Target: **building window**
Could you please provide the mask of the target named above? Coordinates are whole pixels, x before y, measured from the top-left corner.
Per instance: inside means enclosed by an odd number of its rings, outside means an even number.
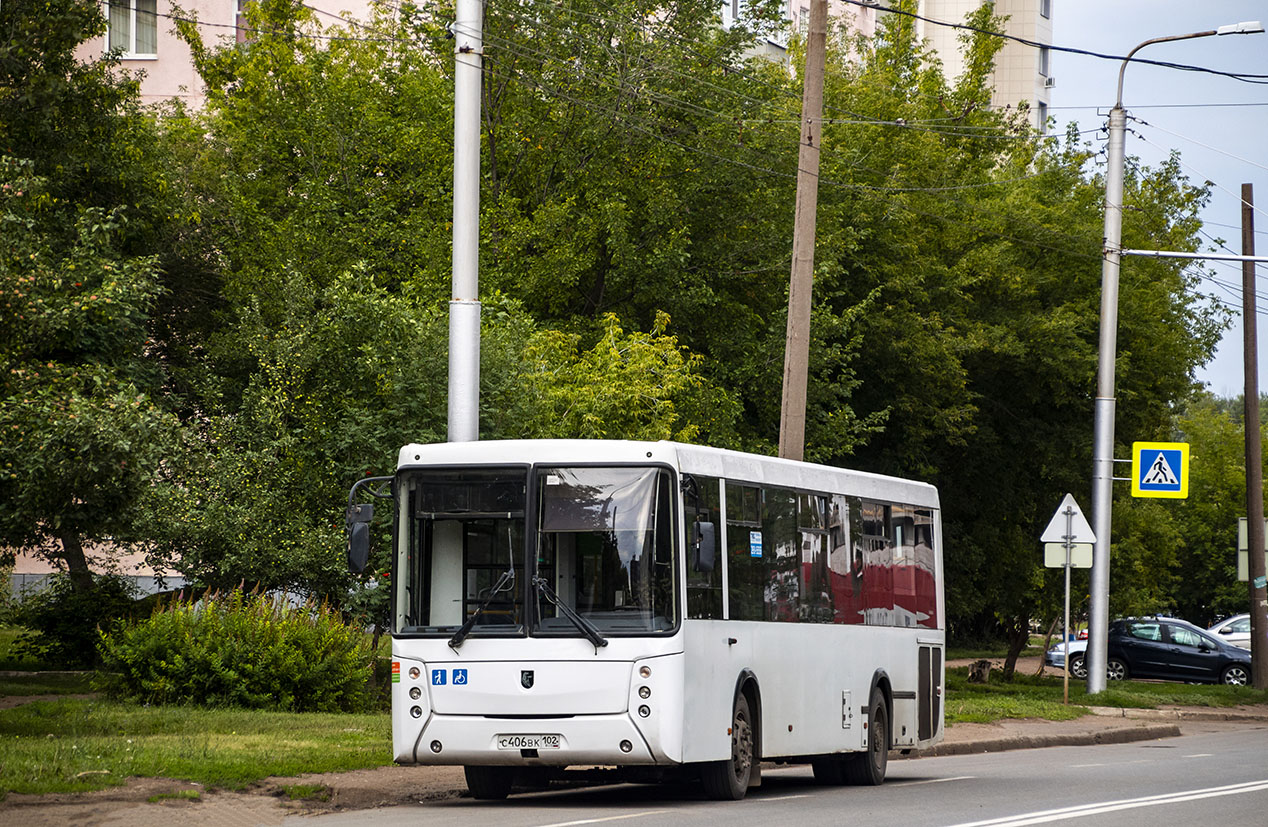
[[[124,56],[155,56],[157,52],[157,0],[110,0],[109,5],[108,28],[108,49],[113,50],[121,50]]]
[[[1037,127],[1041,133],[1045,133],[1047,128],[1048,112],[1048,104],[1041,101],[1036,103],[1036,113]]]
[[[1047,47],[1040,47],[1039,52],[1039,74],[1045,77],[1049,76],[1050,72],[1050,49]]]
[[[798,29],[800,34],[807,35],[808,31],[809,17],[810,11],[808,7],[803,6],[799,8],[798,23]]]
[[[1051,0],[1040,0],[1040,13],[1043,18],[1047,19],[1051,18]]]

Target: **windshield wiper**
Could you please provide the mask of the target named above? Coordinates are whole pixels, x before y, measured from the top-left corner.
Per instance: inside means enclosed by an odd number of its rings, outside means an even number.
[[[507,582],[513,580],[515,573],[513,568],[503,572],[499,579],[490,590],[488,595],[448,642],[449,647],[456,651],[462,644],[485,609],[496,595],[500,593]]]
[[[594,625],[560,600],[558,596],[543,577],[538,576],[533,578],[532,584],[576,626],[593,645],[597,649],[606,646],[608,642]]]

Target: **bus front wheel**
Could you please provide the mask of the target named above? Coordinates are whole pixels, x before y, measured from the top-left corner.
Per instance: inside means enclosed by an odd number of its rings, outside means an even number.
[[[748,700],[742,692],[736,697],[731,730],[731,758],[709,763],[702,767],[701,779],[705,791],[709,798],[716,800],[741,800],[746,793],[753,769],[754,753],[754,732]]]
[[[502,800],[508,797],[511,790],[515,771],[513,767],[497,766],[464,766],[464,772],[467,785],[472,797],[479,800]]]
[[[875,786],[883,783],[886,772],[889,747],[889,730],[888,711],[884,696],[880,689],[873,689],[870,702],[867,751],[850,756],[845,766],[845,771],[848,782],[855,785]]]

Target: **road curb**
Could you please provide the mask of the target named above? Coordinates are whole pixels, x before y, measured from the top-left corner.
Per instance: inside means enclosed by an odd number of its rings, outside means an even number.
[[[1252,712],[1239,709],[1219,708],[1197,709],[1193,708],[1175,709],[1147,709],[1104,707],[1086,707],[1092,715],[1103,717],[1144,720],[1230,721],[1261,722],[1268,722],[1268,714],[1261,712]]]
[[[1078,746],[1126,743],[1180,736],[1181,732],[1178,724],[1163,724],[1159,723],[1108,729],[1086,732],[1025,735],[1013,735],[960,742],[944,742],[930,749],[904,756],[892,753],[890,757],[902,757],[911,758],[947,756],[1062,746]]]

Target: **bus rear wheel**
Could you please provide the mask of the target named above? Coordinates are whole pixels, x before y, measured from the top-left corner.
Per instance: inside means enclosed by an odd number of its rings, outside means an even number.
[[[741,693],[736,697],[731,730],[731,759],[707,763],[702,767],[701,776],[702,784],[708,797],[715,800],[741,800],[746,793],[753,769],[754,754],[754,733],[748,701],[745,695]]]
[[[496,766],[469,766],[464,766],[464,772],[467,785],[472,797],[479,800],[504,800],[509,794],[513,785],[515,771],[514,767]]]
[[[868,733],[868,745],[866,751],[850,756],[845,765],[845,773],[848,783],[855,785],[874,786],[882,784],[886,773],[889,747],[889,732],[888,711],[883,693],[878,689],[873,689],[870,702]]]

